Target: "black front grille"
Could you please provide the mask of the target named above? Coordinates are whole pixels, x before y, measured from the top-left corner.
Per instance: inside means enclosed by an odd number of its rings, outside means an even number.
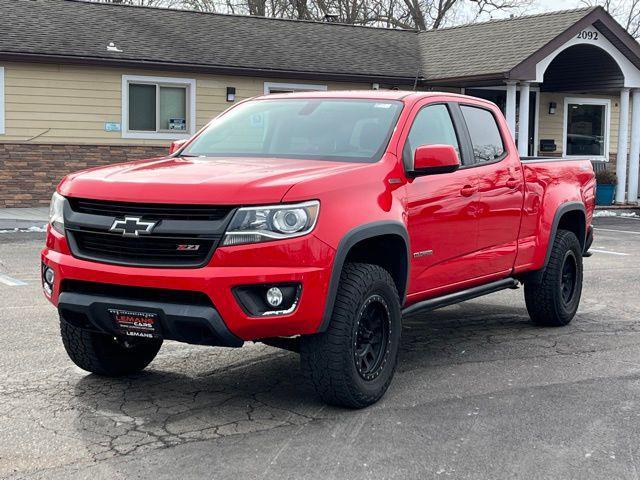
[[[68,204],[65,208],[65,225],[70,248],[74,256],[83,259],[100,262],[125,265],[173,268],[192,268],[204,266],[211,258],[223,235],[227,225],[233,215],[234,207],[223,207],[198,205],[139,204],[78,199],[68,199]],[[149,234],[142,232],[137,236],[123,235],[121,230],[109,231],[115,221],[131,218],[139,218],[143,221],[153,221],[155,225]]]
[[[70,205],[74,212],[96,215],[118,217],[130,216],[141,217],[150,220],[185,220],[214,221],[223,219],[234,207],[226,206],[154,204],[98,201],[98,200],[68,198]]]
[[[92,260],[97,260],[110,263],[137,265],[162,266],[170,267],[175,266],[199,266],[205,262],[219,238],[183,238],[143,236],[137,237],[127,237],[117,234],[76,230],[69,232],[73,239],[80,256]]]

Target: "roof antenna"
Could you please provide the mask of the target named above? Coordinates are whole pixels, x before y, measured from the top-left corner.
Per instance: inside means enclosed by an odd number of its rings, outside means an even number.
[[[417,89],[417,85],[420,75],[421,67],[420,62],[418,62],[418,66],[416,72],[415,79],[414,77],[413,91],[416,91]],[[419,31],[416,31],[416,34],[419,35]]]
[[[419,79],[420,73],[420,67],[418,67],[414,80],[413,89],[413,91],[416,91],[417,89],[417,84]]]

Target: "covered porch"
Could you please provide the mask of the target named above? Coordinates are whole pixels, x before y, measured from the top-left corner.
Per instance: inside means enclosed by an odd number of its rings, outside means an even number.
[[[638,205],[640,160],[640,45],[604,11],[596,9],[554,37],[550,36],[521,56],[502,60],[503,72],[452,79],[447,85],[460,87],[463,93],[484,98],[494,102],[502,109],[521,156],[563,156],[571,158],[589,158],[597,170],[607,169],[616,172],[617,182],[615,203]],[[536,42],[535,29],[530,31],[511,32],[523,42]],[[498,49],[486,55],[500,55]]]
[[[615,170],[617,176],[616,203],[638,204],[638,180],[640,160],[640,90],[637,83],[640,73],[637,67],[615,59],[613,47],[600,39],[599,45],[577,42],[567,45],[540,66],[537,81],[509,81],[501,86],[466,88],[465,93],[495,101],[504,112],[515,139],[521,156],[562,156],[576,158],[589,158],[597,169]],[[583,36],[595,39],[599,37],[597,30],[585,30]],[[632,111],[639,113],[633,117]]]

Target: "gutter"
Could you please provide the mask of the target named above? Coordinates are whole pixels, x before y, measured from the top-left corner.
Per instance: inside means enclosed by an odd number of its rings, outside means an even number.
[[[171,62],[160,62],[153,60],[137,60],[84,56],[77,56],[46,54],[37,54],[17,52],[0,52],[0,60],[39,63],[59,63],[77,65],[87,65],[117,67],[145,68],[158,70],[185,71],[197,73],[211,73],[227,75],[236,75],[266,77],[282,77],[296,79],[316,80],[320,77],[325,80],[369,83],[378,82],[405,85],[413,85],[415,77],[394,76],[370,74],[357,74],[336,72],[306,71],[245,67],[224,66]]]

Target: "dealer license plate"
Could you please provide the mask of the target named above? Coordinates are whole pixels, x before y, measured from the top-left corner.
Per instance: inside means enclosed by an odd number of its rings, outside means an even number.
[[[125,336],[143,338],[160,338],[158,317],[158,313],[136,311],[123,309],[110,309],[108,310],[115,322],[117,329],[121,331]]]

